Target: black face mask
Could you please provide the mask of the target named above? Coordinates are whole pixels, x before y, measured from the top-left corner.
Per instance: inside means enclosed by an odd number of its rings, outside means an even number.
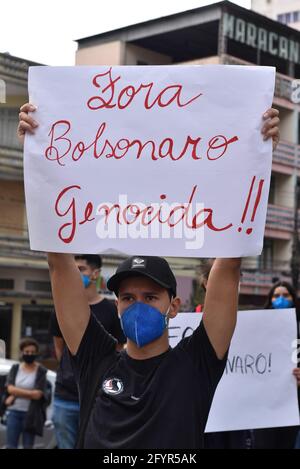
[[[36,360],[37,356],[36,354],[23,354],[22,357],[22,359],[25,363],[30,364],[31,364]]]

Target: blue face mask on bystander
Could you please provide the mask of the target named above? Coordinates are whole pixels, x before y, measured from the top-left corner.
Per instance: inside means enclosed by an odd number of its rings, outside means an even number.
[[[157,309],[151,306],[141,302],[136,302],[125,310],[120,318],[122,328],[126,337],[135,343],[138,347],[142,347],[162,336],[168,324],[168,316],[171,305],[165,315],[163,314]]]
[[[80,276],[81,274],[82,283],[83,281],[84,288],[88,288],[92,282],[91,281],[90,277],[87,275],[81,273]]]
[[[279,297],[272,301],[272,305],[274,309],[279,309],[292,308],[294,305],[293,301],[288,299],[283,296],[279,296]]]

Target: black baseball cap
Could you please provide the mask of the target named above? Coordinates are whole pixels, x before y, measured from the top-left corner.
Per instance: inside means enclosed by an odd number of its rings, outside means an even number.
[[[163,258],[155,256],[132,256],[121,263],[117,269],[115,274],[108,280],[107,285],[108,289],[112,291],[117,295],[118,295],[119,288],[121,281],[129,277],[142,276],[149,278],[171,292],[172,296],[176,297],[177,281],[167,261]]]

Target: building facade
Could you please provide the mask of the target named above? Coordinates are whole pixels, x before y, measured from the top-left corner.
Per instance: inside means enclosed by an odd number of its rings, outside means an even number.
[[[251,0],[251,8],[255,11],[272,19],[281,23],[288,25],[293,28],[300,30],[300,0]]]
[[[263,305],[268,291],[276,279],[291,280],[291,261],[296,259],[298,235],[297,223],[298,215],[298,203],[296,199],[296,191],[300,175],[299,118],[299,106],[294,98],[293,80],[300,75],[300,35],[297,31],[254,12],[240,7],[230,2],[225,1],[208,6],[191,10],[78,40],[76,59],[77,65],[137,65],[196,64],[248,64],[275,66],[277,70],[274,106],[280,110],[281,118],[281,141],[274,155],[273,162],[271,186],[263,252],[260,257],[244,259],[241,289],[241,304],[249,307]],[[192,260],[183,260],[186,269],[195,269]]]
[[[19,108],[23,104],[28,101],[27,90],[27,79],[28,67],[36,64],[5,54],[0,54],[0,77],[1,89],[0,112],[0,338],[5,341],[8,356],[15,358],[19,356],[18,345],[20,337],[24,335],[32,335],[33,329],[37,339],[42,342],[42,353],[46,353],[44,335],[46,328],[45,321],[48,321],[48,317],[51,300],[49,279],[45,257],[39,253],[31,252],[29,248],[23,181],[23,159],[21,146],[16,136]]]

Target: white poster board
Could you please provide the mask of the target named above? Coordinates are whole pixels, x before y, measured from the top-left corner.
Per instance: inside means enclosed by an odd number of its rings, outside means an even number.
[[[104,253],[111,249],[128,254],[199,257],[236,257],[260,254],[262,249],[272,162],[271,140],[263,141],[261,131],[264,112],[272,106],[276,70],[272,67],[240,66],[221,66],[31,67],[29,73],[29,101],[38,107],[33,117],[39,124],[34,136],[26,134],[24,162],[26,201],[31,249],[44,251]]]
[[[237,326],[232,341],[228,358],[226,369],[217,389],[207,423],[206,432],[213,432],[277,427],[299,425],[299,414],[296,379],[291,373],[296,366],[295,340],[297,336],[297,327],[295,310],[282,310],[242,311],[238,313]],[[192,334],[201,321],[202,315],[195,313],[180,313],[170,324],[169,333],[171,346],[174,347],[182,338]]]

